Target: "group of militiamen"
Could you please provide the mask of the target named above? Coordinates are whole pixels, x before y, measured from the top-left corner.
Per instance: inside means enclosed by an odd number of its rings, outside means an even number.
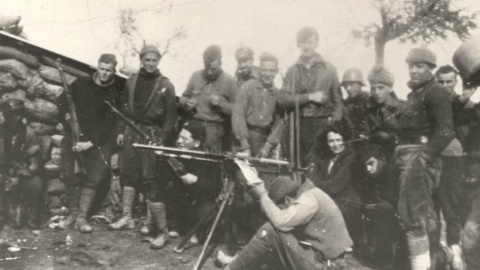
[[[456,94],[457,70],[450,66],[437,67],[436,55],[427,48],[414,48],[407,54],[405,67],[410,75],[408,100],[400,100],[394,92],[394,75],[384,66],[375,66],[368,74],[369,93],[362,90],[367,85],[360,70],[353,68],[346,71],[340,81],[335,67],[316,52],[319,37],[315,27],[304,27],[297,32],[297,43],[301,56],[286,72],[281,90],[275,86],[274,80],[278,72],[278,59],[267,52],[260,56],[258,67],[253,65],[255,53],[248,47],[240,47],[235,54],[238,66],[235,78],[222,71],[222,56],[220,46],[209,46],[203,53],[204,69],[194,72],[182,96],[178,100],[173,83],[158,70],[161,54],[155,46],[145,45],[140,53],[141,68],[128,79],[123,90],[115,88],[114,75],[117,62],[113,54],[100,55],[96,72],[89,79],[79,79],[69,86],[81,132],[79,141],[74,142],[75,131],[67,123],[62,148],[62,169],[70,213],[59,225],[60,229],[77,229],[84,234],[94,231],[88,219],[99,185],[111,180],[110,157],[118,150],[123,214],[107,227],[111,230],[136,229],[133,210],[139,193],[143,194],[147,208],[145,222],[141,223],[140,234],[151,235],[150,248],[161,249],[173,238],[183,235],[214,208],[224,187],[226,174],[234,178],[235,187],[228,221],[221,222],[220,234],[233,235],[225,238],[239,246],[237,254],[219,253],[218,258],[225,269],[254,269],[273,250],[285,269],[349,269],[344,260],[351,252],[367,257],[384,269],[467,269],[480,269],[479,200],[474,194],[480,183],[480,109],[470,99],[476,86],[464,83],[462,95]],[[13,99],[0,104],[4,119],[1,129],[0,173],[18,181],[18,195],[25,204],[27,224],[35,222],[44,190],[39,175],[42,169],[38,138],[22,121],[25,110],[22,101]],[[215,153],[231,152],[239,159],[296,159],[296,165],[281,173],[264,170],[262,165],[226,173],[218,163],[194,158],[166,157],[149,149],[139,148],[138,144],[178,148],[182,150]],[[57,101],[65,123],[73,119],[65,93]],[[209,227],[207,223],[189,239],[191,245],[203,242]],[[130,126],[112,110],[110,104],[135,124]],[[445,221],[446,241],[441,238],[441,215]],[[342,87],[349,96],[343,100]]]

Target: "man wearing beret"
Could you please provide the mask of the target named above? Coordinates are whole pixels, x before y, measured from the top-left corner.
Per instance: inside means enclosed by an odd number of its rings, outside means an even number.
[[[297,44],[300,50],[301,54],[296,64],[288,69],[283,84],[283,88],[279,91],[277,101],[280,107],[287,110],[293,110],[297,101],[300,109],[300,157],[302,166],[306,166],[308,154],[315,138],[332,122],[336,122],[342,120],[343,104],[342,96],[340,85],[336,68],[330,63],[324,60],[322,56],[315,51],[318,46],[319,37],[316,29],[309,26],[299,30],[297,34]],[[288,147],[289,135],[288,129],[285,129],[282,139],[282,143],[284,156],[290,156]]]
[[[405,102],[398,99],[393,89],[394,81],[394,76],[389,70],[382,66],[374,66],[367,77],[370,85],[370,98],[365,101],[365,114],[362,118],[360,126],[360,137],[369,138],[369,142],[382,145],[388,153],[386,157],[390,158],[393,154],[397,139],[396,120],[399,113],[405,106]]]
[[[432,72],[436,65],[436,55],[427,48],[414,48],[409,53],[406,60],[410,77],[408,84],[411,91],[408,95],[406,108],[399,113],[397,125],[398,129],[399,142],[396,148],[394,157],[399,184],[399,191],[397,208],[402,228],[406,236],[410,264],[412,270],[425,270],[430,268],[430,250],[434,251],[437,247],[438,241],[434,232],[437,220],[436,214],[433,210],[432,191],[438,184],[441,169],[439,165],[439,158],[442,151],[452,140],[454,136],[452,113],[452,108],[449,94],[435,81],[435,77]]]
[[[15,217],[13,217],[14,227],[20,228],[26,224],[30,227],[34,228],[41,227],[40,220],[41,207],[43,203],[44,182],[37,176],[42,165],[41,163],[40,142],[34,131],[22,122],[25,114],[25,109],[23,101],[16,99],[9,99],[0,104],[0,109],[3,115],[4,123],[0,125],[0,183],[5,190],[1,194],[1,200],[9,200],[10,207],[14,208]]]
[[[237,86],[234,78],[227,74],[222,69],[222,56],[220,46],[213,45],[206,48],[203,55],[204,65],[204,69],[194,72],[189,81],[186,89],[180,99],[181,106],[189,112],[192,117],[189,121],[196,121],[201,123],[205,126],[207,134],[205,144],[205,150],[215,152],[220,152],[224,148],[223,141],[225,134],[225,124],[231,117],[233,106],[237,92]]]
[[[98,187],[109,182],[112,176],[109,163],[115,144],[117,117],[105,102],[105,100],[120,109],[120,95],[113,77],[117,63],[115,56],[111,54],[102,54],[98,61],[97,71],[90,78],[79,78],[70,87],[72,98],[75,106],[77,119],[81,130],[80,141],[72,146],[72,131],[70,123],[71,117],[65,92],[58,98],[58,105],[66,131],[66,135],[62,142],[62,163],[64,172],[63,179],[67,187],[67,193],[70,215],[58,225],[60,229],[66,229],[73,225],[82,233],[92,233],[92,228],[87,221],[87,215],[95,198]]]
[[[263,180],[259,178],[255,169],[247,167],[241,170],[248,182],[257,184],[250,184],[254,192],[259,198],[262,210],[268,218],[268,222],[263,225],[239,254],[233,257],[229,257],[219,252],[217,260],[228,265],[223,269],[235,270],[246,269],[254,263],[260,261],[272,249],[278,256],[285,269],[343,269],[345,251],[353,245],[341,213],[335,203],[328,195],[318,188],[316,188],[310,180],[299,176],[296,181],[289,175],[281,176],[275,179],[272,187],[268,193]]]
[[[235,53],[235,57],[237,61],[237,68],[235,77],[237,84],[239,90],[245,82],[255,79],[259,77],[259,68],[253,65],[254,59],[254,53],[251,48],[246,46],[241,46],[243,47],[238,48]]]
[[[162,171],[168,165],[164,162],[157,162],[156,154],[152,151],[133,148],[132,143],[152,143],[161,146],[172,133],[177,119],[177,113],[175,89],[169,79],[162,74],[158,68],[161,55],[157,47],[150,45],[145,45],[140,52],[141,67],[138,73],[132,75],[127,81],[122,95],[121,106],[124,112],[128,116],[147,134],[152,138],[150,142],[120,120],[118,130],[117,143],[125,148],[121,153],[119,166],[120,172],[120,178],[123,188],[123,217],[115,223],[109,225],[109,229],[113,230],[126,229],[133,229],[135,225],[132,217],[132,208],[136,192],[142,184],[146,183],[146,191],[147,205],[155,225],[157,234],[150,247],[154,249],[161,249],[168,240],[168,233],[165,204],[165,189],[169,179],[162,177]]]

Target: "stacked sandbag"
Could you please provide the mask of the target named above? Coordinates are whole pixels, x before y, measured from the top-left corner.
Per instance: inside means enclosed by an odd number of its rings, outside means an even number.
[[[49,56],[30,51],[21,45],[17,46],[1,43],[0,48],[0,103],[10,99],[18,99],[23,100],[26,108],[26,123],[39,137],[41,144],[41,152],[44,159],[46,180],[48,182],[47,193],[51,196],[57,196],[64,191],[64,186],[60,179],[60,144],[63,137],[63,127],[60,121],[60,113],[56,104],[59,97],[64,91],[62,79],[58,70],[56,59]],[[0,16],[0,30],[11,34],[24,36],[20,23],[20,16]],[[68,84],[73,83],[78,77],[88,77],[89,74],[70,66],[63,64],[63,70]],[[0,115],[0,121],[4,118]]]

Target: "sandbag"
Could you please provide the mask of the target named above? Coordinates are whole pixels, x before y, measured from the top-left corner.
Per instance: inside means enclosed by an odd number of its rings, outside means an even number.
[[[80,78],[82,77],[85,78],[89,78],[90,76],[89,74],[77,69],[66,65],[62,65],[64,72],[65,72]],[[42,56],[42,61],[47,65],[52,67],[56,69],[57,67],[57,61],[54,60],[54,59],[44,56]]]
[[[62,141],[64,137],[63,135],[56,134],[51,136],[52,141],[52,145],[53,143],[54,147],[56,147],[60,148],[61,146]]]
[[[13,92],[7,93],[6,93],[1,96],[0,103],[7,100],[12,99],[17,99],[21,100],[25,102],[26,98],[26,92],[23,90],[18,90]]]
[[[21,62],[15,59],[3,59],[5,60],[0,60],[0,71],[7,72],[11,73],[14,76],[19,79],[26,80],[31,73],[27,66]]]
[[[58,107],[54,104],[48,101],[38,98],[32,101],[27,99],[25,102],[27,120],[28,119],[33,122],[39,122],[47,124],[57,124],[59,121],[59,112]]]
[[[56,133],[56,129],[54,125],[41,123],[39,122],[31,122],[28,124],[30,128],[32,128],[37,135],[53,135]]]
[[[58,69],[49,66],[41,65],[39,69],[37,70],[42,78],[52,83],[62,85],[62,82]],[[64,72],[67,83],[70,84],[76,80],[77,78],[74,76]]]
[[[34,87],[31,93],[29,90],[29,95],[47,100],[51,102],[56,103],[56,102],[58,98],[63,92],[64,91],[63,87],[45,82],[42,82]]]
[[[7,72],[1,72],[0,70],[0,90],[2,93],[9,92],[16,90],[18,85],[18,81],[17,80],[11,73]]]
[[[40,65],[38,58],[28,53],[20,51],[18,49],[6,46],[0,46],[0,58],[5,59],[15,59],[35,69],[39,67]]]
[[[63,193],[66,191],[66,187],[64,183],[58,178],[54,178],[49,181],[47,189],[47,193],[50,195],[58,195]],[[50,166],[48,162],[45,167],[46,167],[47,172],[52,172],[48,167]],[[60,169],[58,165],[55,166],[58,166],[58,170],[53,172],[58,172],[58,175],[60,170]]]

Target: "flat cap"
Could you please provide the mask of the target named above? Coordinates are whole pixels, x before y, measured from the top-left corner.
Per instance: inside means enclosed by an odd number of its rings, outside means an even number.
[[[434,67],[436,67],[436,54],[432,51],[426,48],[414,48],[412,49],[411,49],[407,56],[406,61],[407,62],[417,62],[426,63],[433,66]]]
[[[236,50],[235,55],[236,59],[252,58],[253,60],[254,54],[254,53],[252,49],[250,47],[242,46]]]
[[[394,83],[394,75],[387,69],[381,65],[378,65],[373,67],[368,76],[368,80],[370,84],[379,83],[392,87]]]
[[[158,55],[159,57],[161,56],[160,52],[156,46],[149,44],[145,44],[147,45],[144,45],[140,52],[140,57],[142,57],[146,54],[149,53],[154,53]]]
[[[301,185],[300,179],[296,181],[294,178],[289,175],[281,175],[276,178],[275,179],[272,184],[268,193],[270,198],[275,202],[279,201],[287,195],[294,191],[296,189]]]

